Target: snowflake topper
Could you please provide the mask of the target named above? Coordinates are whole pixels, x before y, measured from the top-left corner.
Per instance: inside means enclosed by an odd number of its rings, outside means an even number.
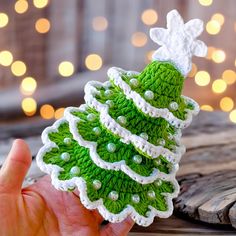
[[[185,77],[191,69],[192,64],[191,59],[193,55],[200,57],[206,56],[207,52],[207,47],[204,42],[196,39],[203,31],[203,22],[199,19],[193,19],[184,24],[184,22],[177,10],[171,10],[167,15],[167,29],[161,28],[152,28],[150,31],[150,36],[153,41],[162,46],[156,50],[152,56],[153,60],[164,61],[169,61],[173,63],[181,72]]]

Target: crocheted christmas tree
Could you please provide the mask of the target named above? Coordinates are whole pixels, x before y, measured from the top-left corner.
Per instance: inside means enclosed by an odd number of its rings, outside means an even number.
[[[203,56],[207,53],[205,43],[195,39],[203,31],[203,25],[201,21],[196,19],[190,21],[185,24],[177,11],[173,10],[167,16],[167,29],[159,28],[150,29],[150,37],[161,46],[153,55],[153,60],[141,73],[129,71],[114,67],[108,70],[109,81],[104,83],[89,81],[85,87],[85,103],[78,108],[72,107],[67,108],[63,118],[55,122],[53,126],[46,129],[41,136],[44,144],[37,156],[37,162],[41,170],[51,175],[53,185],[58,189],[65,191],[73,191],[75,187],[79,189],[81,202],[88,209],[97,209],[104,218],[111,222],[120,222],[130,215],[137,224],[146,226],[152,223],[155,216],[164,217],[171,216],[173,209],[172,199],[179,193],[179,186],[175,178],[175,174],[178,169],[178,163],[185,150],[180,141],[181,135],[181,130],[191,124],[192,116],[197,114],[199,110],[197,103],[188,97],[181,95],[185,77],[191,68],[191,55]]]

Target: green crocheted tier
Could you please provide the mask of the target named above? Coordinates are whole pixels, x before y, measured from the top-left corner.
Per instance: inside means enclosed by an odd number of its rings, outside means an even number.
[[[85,86],[85,99],[86,103],[78,108],[72,107],[66,109],[64,118],[56,122],[53,126],[46,129],[42,135],[44,146],[37,155],[37,161],[40,168],[52,176],[52,183],[56,188],[66,191],[72,191],[75,187],[79,188],[81,202],[89,209],[97,208],[103,217],[112,222],[119,222],[129,215],[140,225],[149,225],[155,216],[166,217],[170,215],[173,209],[172,198],[177,196],[179,187],[175,178],[175,174],[178,169],[178,163],[184,151],[184,146],[180,143],[181,129],[189,125],[193,116],[198,112],[198,106],[194,101],[181,95],[184,79],[180,72],[171,63],[153,61],[140,74],[118,68],[111,68],[108,72],[110,82],[103,83],[91,81]]]
[[[106,95],[107,90],[104,88],[96,88],[100,93],[95,96],[97,100],[103,104],[109,104],[109,115],[115,120],[119,121],[119,117],[125,117],[125,123],[120,122],[120,125],[132,132],[134,134],[139,135],[143,133],[146,133],[148,137],[148,141],[153,144],[156,145],[164,139],[166,141],[164,146],[168,148],[176,144],[172,139],[169,139],[170,135],[174,135],[175,131],[174,127],[170,125],[165,119],[161,118],[158,119],[147,116],[142,112],[136,106],[132,100],[128,100],[125,95],[121,92],[120,88],[119,88],[112,85],[108,88],[111,92],[109,96]],[[128,77],[124,77],[127,79],[128,81]]]
[[[52,130],[49,134],[49,140],[57,145],[57,147],[53,147],[44,153],[43,161],[47,164],[52,164],[61,168],[61,170],[58,174],[58,180],[61,181],[71,180],[75,177],[81,178],[85,183],[87,194],[89,201],[94,202],[98,201],[99,199],[103,199],[104,206],[110,213],[117,214],[121,212],[129,205],[133,207],[137,213],[145,217],[147,216],[151,206],[158,211],[166,211],[168,207],[163,193],[173,193],[174,187],[172,183],[167,181],[156,180],[155,182],[148,184],[141,184],[131,179],[121,171],[107,170],[100,168],[91,160],[89,149],[79,145],[77,141],[73,139],[73,137],[69,129],[69,125],[66,120],[58,121],[58,126],[57,131]],[[116,201],[112,200],[111,193],[115,193],[118,193],[118,198]],[[61,158],[66,153],[70,157],[66,160]],[[68,189],[72,191],[74,186],[73,185]],[[139,201],[136,200],[138,195]]]
[[[154,61],[147,66],[140,74],[128,75],[126,73],[122,73],[122,79],[136,92],[142,97],[149,103],[153,106],[157,108],[167,108],[178,118],[185,121],[186,109],[192,110],[195,109],[194,104],[190,103],[186,103],[186,100],[181,96],[183,88],[184,78],[181,74],[171,63],[167,62],[162,62]],[[178,105],[175,107],[171,107],[172,102]],[[145,92],[153,92],[146,95]],[[111,83],[113,80],[111,78]],[[121,103],[125,105],[127,104]]]
[[[85,111],[79,111],[79,109],[74,108],[71,112],[69,111],[72,116],[79,118],[78,122],[76,124],[77,132],[74,133],[76,137],[79,134],[84,141],[91,142],[91,144],[96,143],[96,152],[98,156],[96,157],[107,163],[117,163],[122,161],[132,170],[136,173],[141,176],[151,176],[156,168],[160,172],[168,174],[171,172],[172,167],[171,163],[167,161],[165,157],[160,155],[159,157],[154,159],[148,158],[140,153],[131,143],[127,144],[122,141],[119,136],[117,136],[112,133],[101,125],[99,118],[99,113],[93,109],[88,107]],[[109,145],[111,144],[116,148],[113,150],[109,150]],[[94,117],[92,120],[88,120],[88,117],[93,113]],[[139,158],[135,162],[135,157]]]

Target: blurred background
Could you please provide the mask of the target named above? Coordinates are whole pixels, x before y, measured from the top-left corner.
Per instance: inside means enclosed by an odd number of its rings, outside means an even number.
[[[228,113],[228,117],[232,122],[236,122],[236,32],[236,0],[230,0],[131,0],[67,0],[0,0],[0,125],[2,129],[7,126],[10,130],[14,125],[18,127],[31,127],[26,133],[32,132],[35,123],[44,126],[61,117],[66,106],[83,104],[83,87],[88,80],[96,80],[103,81],[107,80],[106,72],[109,66],[115,66],[130,70],[142,70],[151,59],[152,52],[159,47],[149,39],[149,27],[166,27],[166,14],[173,9],[177,9],[186,21],[195,18],[201,18],[205,23],[205,30],[200,37],[208,46],[208,54],[206,58],[193,58],[193,67],[185,83],[184,94],[193,98],[199,102],[202,110],[221,110]]]

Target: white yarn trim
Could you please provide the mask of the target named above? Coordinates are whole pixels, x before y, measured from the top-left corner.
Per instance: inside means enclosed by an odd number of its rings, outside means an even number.
[[[87,194],[87,188],[85,180],[81,177],[74,177],[69,180],[59,180],[58,176],[62,170],[64,169],[56,165],[50,164],[46,164],[43,160],[44,155],[48,152],[53,148],[59,148],[54,142],[50,141],[48,137],[48,133],[54,132],[58,132],[58,128],[62,123],[68,122],[64,119],[59,119],[61,120],[56,121],[53,126],[45,129],[42,134],[42,140],[44,145],[39,151],[36,157],[37,163],[40,169],[50,175],[51,175],[52,183],[57,190],[67,191],[72,188],[77,187],[79,190],[79,196],[82,203],[87,209],[97,209],[104,219],[109,221],[113,223],[117,223],[122,221],[129,216],[138,224],[142,226],[149,226],[153,221],[155,216],[166,218],[170,216],[173,212],[173,206],[172,199],[178,196],[179,191],[179,187],[178,183],[173,175],[171,180],[175,190],[174,193],[165,193],[161,194],[165,197],[167,204],[168,210],[164,212],[156,210],[153,206],[149,206],[150,211],[150,215],[147,217],[141,216],[131,205],[127,205],[127,207],[118,214],[113,214],[107,210],[103,203],[103,198],[93,202],[90,201]]]
[[[171,163],[178,163],[181,157],[185,153],[185,149],[184,145],[176,146],[176,153],[172,152],[168,149],[161,146],[156,146],[150,143],[146,140],[137,135],[133,134],[128,130],[124,128],[112,118],[109,114],[109,105],[101,103],[93,96],[100,92],[95,88],[97,87],[101,88],[103,85],[102,83],[95,81],[89,81],[85,86],[85,99],[86,103],[92,107],[100,113],[100,120],[101,124],[105,126],[109,130],[113,133],[119,136],[123,142],[128,144],[131,143],[138,149],[145,153],[152,158],[156,158],[162,155]],[[179,134],[174,136],[177,140],[181,134],[177,133]]]
[[[182,97],[186,103],[186,104],[190,103],[194,106],[194,110],[185,109],[186,113],[186,119],[184,120],[179,119],[172,114],[167,108],[157,108],[148,103],[145,99],[141,97],[141,95],[131,89],[131,87],[120,77],[121,73],[126,73],[126,71],[120,68],[113,67],[108,70],[108,76],[111,78],[115,85],[119,87],[124,93],[127,98],[128,99],[132,99],[136,106],[137,107],[145,114],[155,118],[161,117],[168,121],[169,123],[177,128],[183,129],[190,125],[192,121],[192,116],[198,114],[199,110],[199,106],[193,99],[183,96]]]
[[[144,184],[153,183],[155,180],[160,179],[167,181],[168,181],[174,178],[176,173],[179,168],[179,166],[177,163],[173,165],[173,167],[170,173],[166,174],[161,172],[156,168],[154,168],[152,173],[148,176],[143,176],[138,174],[134,171],[126,164],[125,160],[122,160],[118,162],[113,162],[113,163],[105,161],[98,155],[97,150],[97,143],[95,142],[84,140],[80,134],[79,134],[77,125],[80,121],[80,118],[77,117],[71,114],[72,112],[76,112],[80,111],[84,109],[83,105],[82,108],[70,107],[66,108],[65,112],[65,116],[68,122],[69,122],[70,132],[72,133],[73,137],[78,143],[81,146],[88,148],[90,151],[90,156],[94,163],[98,166],[103,169],[120,171],[118,170],[120,170],[126,174],[132,179],[139,183]]]

